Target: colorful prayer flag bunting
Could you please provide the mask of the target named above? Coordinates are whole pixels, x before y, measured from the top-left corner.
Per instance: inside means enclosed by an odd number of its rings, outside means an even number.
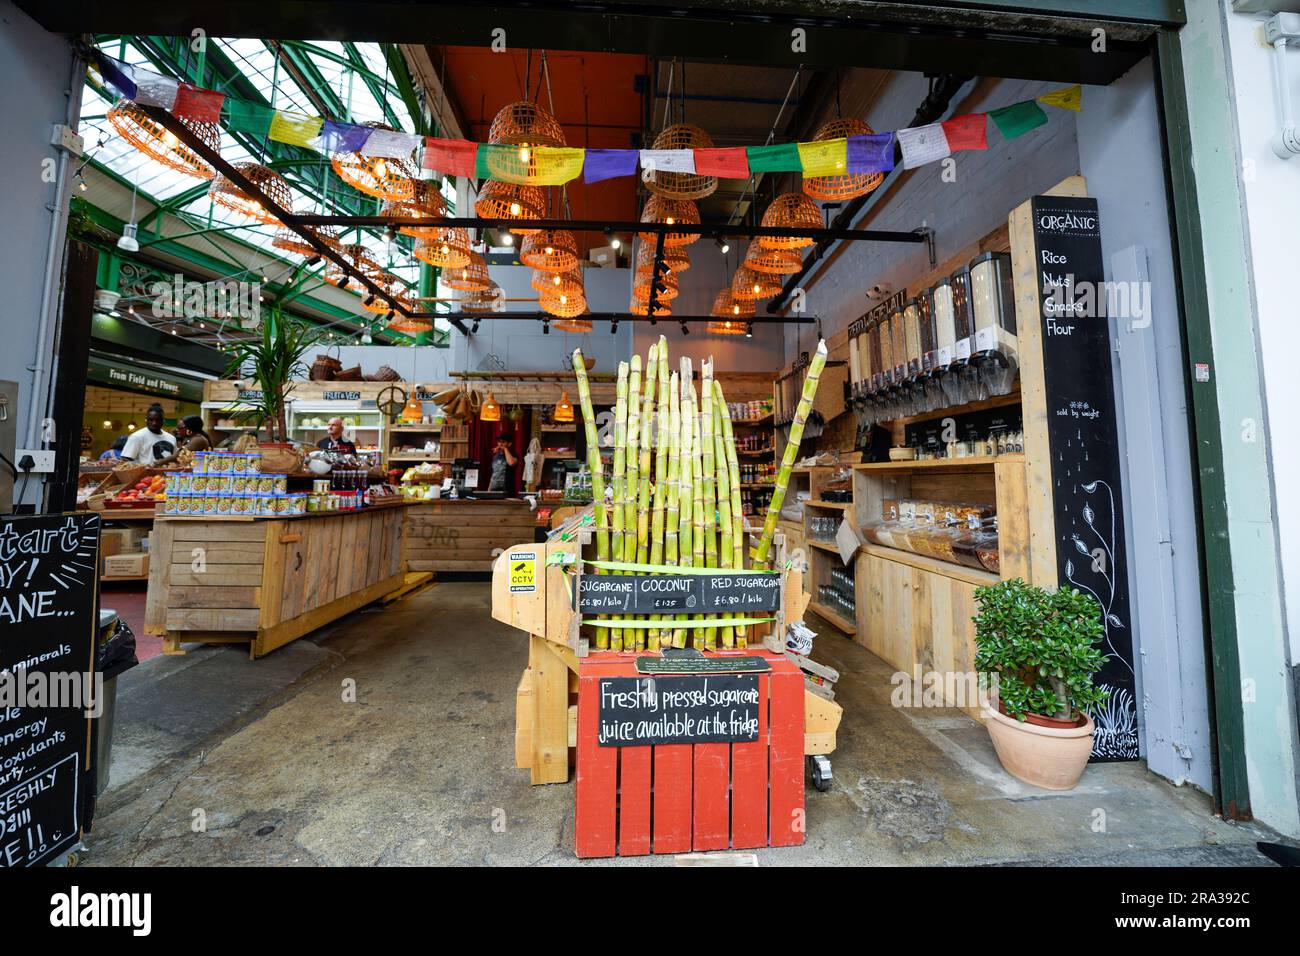
[[[332,120],[326,120],[316,141],[317,148],[326,153],[339,153],[356,152],[365,144],[372,131],[370,127]]]
[[[1047,116],[1034,100],[1029,100],[989,112],[989,116],[1005,139],[1013,139],[1037,127],[1047,123]]]
[[[283,111],[276,111],[269,126],[269,139],[276,141],[306,147],[316,139],[323,125],[323,119],[316,117]]]
[[[1082,104],[1082,88],[1080,84],[1058,89],[1037,97],[1038,102],[1080,113]]]
[[[731,148],[695,148],[695,172],[700,175],[731,179],[744,179],[751,175],[746,151],[742,146]]]
[[[134,68],[134,79],[136,86],[135,101],[140,104],[159,107],[170,111],[174,107],[179,85],[177,79],[139,68]]]
[[[100,54],[96,59],[100,73],[104,80],[117,90],[118,94],[124,98],[134,100],[137,94],[137,89],[134,77],[134,70],[129,64]]]
[[[950,150],[954,152],[961,150],[987,150],[987,116],[983,112],[955,117],[942,123],[941,125]]]
[[[924,126],[898,130],[897,135],[902,152],[903,168],[909,169],[945,158],[952,153],[942,124],[930,124]]]
[[[892,131],[848,137],[847,142],[847,153],[848,171],[852,174],[870,174],[880,172],[888,172],[894,169],[895,164],[894,157],[895,135]]]
[[[267,107],[247,101],[227,97],[224,104],[227,129],[231,132],[243,132],[258,137],[265,137],[269,131],[274,112]]]
[[[618,177],[634,175],[639,157],[639,151],[632,149],[586,149],[583,171],[584,182],[592,183]]]
[[[419,142],[419,137],[404,132],[381,129],[371,129],[370,134],[358,151],[362,156],[402,159],[409,158]]]
[[[470,178],[475,176],[475,162],[479,144],[469,141],[430,137],[426,137],[422,160],[422,167],[448,175]]]
[[[178,117],[200,122],[219,123],[224,97],[222,93],[202,89],[183,82],[179,87],[172,112]]]
[[[640,164],[642,169],[647,170],[689,174],[696,174],[694,150],[689,149],[664,150],[656,149],[641,149],[640,154]]]
[[[798,143],[797,148],[803,175],[810,177],[822,177],[844,175],[847,171],[847,142],[845,138]]]
[[[751,172],[801,172],[802,166],[797,142],[758,147],[747,147],[747,160]]]

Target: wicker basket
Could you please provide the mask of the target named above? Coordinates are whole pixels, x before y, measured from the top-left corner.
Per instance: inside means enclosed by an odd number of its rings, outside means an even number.
[[[488,180],[475,203],[475,211],[480,218],[523,221],[541,219],[546,215],[547,205],[545,192],[540,187]],[[511,226],[510,231],[518,235],[530,235],[538,230]]]
[[[257,222],[274,226],[280,225],[279,219],[264,207],[261,201],[246,193],[223,175],[217,173],[211,181],[208,194],[213,203]],[[254,162],[235,163],[233,167],[262,192],[269,199],[282,209],[292,209],[292,192],[287,182],[280,174],[265,166]]]
[[[324,353],[318,354],[310,369],[309,378],[313,381],[333,381],[342,369],[342,364],[338,357],[329,355],[328,350]],[[328,348],[339,349],[341,355],[341,349],[337,344]]]
[[[489,142],[493,144],[503,144],[558,147],[566,145],[563,129],[552,115],[535,103],[527,101],[517,101],[502,108],[495,116],[489,131]]]
[[[645,186],[652,192],[667,199],[696,200],[709,196],[716,191],[718,183],[717,177],[686,173],[669,172],[656,170]],[[711,137],[703,130],[693,125],[684,123],[666,127],[656,138],[653,145],[653,149],[666,150],[713,148]]]
[[[765,211],[761,221],[763,227],[821,228],[823,224],[820,210],[812,199],[800,192],[789,192],[774,198]],[[814,240],[806,237],[773,237],[763,236],[758,238],[758,244],[767,249],[798,249],[812,245]]]
[[[386,364],[381,365],[379,369],[368,377],[370,381],[387,382],[396,382],[402,380],[401,374]]]
[[[184,175],[205,180],[211,180],[216,173],[209,164],[146,113],[139,105],[123,98],[108,110],[106,117],[117,132],[137,149],[171,169]],[[214,123],[178,117],[178,121],[213,151],[220,152],[221,128]]]
[[[689,200],[667,199],[657,196],[651,196],[643,208],[640,221],[644,223],[675,223],[697,225],[702,221],[695,203]],[[698,233],[667,233],[664,238],[664,245],[669,246],[682,246],[692,244],[700,238]],[[653,244],[657,243],[657,234],[652,232],[640,232],[639,237],[646,243]]]
[[[360,365],[350,368],[341,370],[335,373],[333,381],[362,381],[363,377]]]
[[[879,186],[884,181],[884,173],[847,173],[843,175],[823,177],[808,177],[803,180],[803,192],[818,201],[842,201],[865,195]],[[859,119],[841,118],[825,123],[813,137],[813,142],[870,134],[874,132],[869,125]]]

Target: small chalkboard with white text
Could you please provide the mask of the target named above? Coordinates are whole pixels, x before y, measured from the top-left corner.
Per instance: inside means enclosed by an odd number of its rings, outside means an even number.
[[[80,838],[84,776],[89,750],[89,709],[98,695],[92,698],[97,634],[95,611],[100,516],[83,513],[0,518],[0,868],[35,866],[52,859],[75,844]]]
[[[752,742],[758,739],[759,711],[758,676],[730,674],[662,677],[606,678],[600,680],[598,745],[617,747],[674,744]]]
[[[780,609],[780,575],[768,573],[705,575],[583,575],[580,586],[578,610],[585,614],[645,614],[667,612],[700,613],[711,612],[765,612]]]

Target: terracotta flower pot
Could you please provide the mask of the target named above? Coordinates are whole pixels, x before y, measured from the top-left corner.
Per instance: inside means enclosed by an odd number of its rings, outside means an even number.
[[[1024,782],[1050,790],[1070,790],[1077,784],[1086,766],[1093,747],[1094,723],[1086,714],[1081,725],[1073,727],[1047,727],[1009,717],[995,709],[985,711],[985,723],[1000,761],[1007,772]]]

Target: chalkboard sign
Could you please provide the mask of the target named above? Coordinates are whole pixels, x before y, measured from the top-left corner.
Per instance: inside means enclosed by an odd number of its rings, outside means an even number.
[[[750,742],[758,740],[759,692],[757,675],[725,675],[619,678],[604,678],[599,681],[599,745],[616,747],[673,744]]]
[[[668,612],[696,613],[773,611],[780,608],[781,575],[768,573],[747,574],[685,575],[583,575],[580,584],[578,610],[585,614],[644,614]]]
[[[57,515],[0,518],[0,867],[37,866],[73,846],[80,839],[82,790],[89,745],[88,697],[94,668],[97,631],[95,608],[100,516],[93,514]]]
[[[1047,412],[1059,582],[1094,596],[1102,606],[1105,640],[1101,650],[1110,658],[1096,679],[1110,691],[1110,698],[1095,715],[1094,760],[1136,759],[1139,755],[1125,539],[1109,326],[1105,313],[1105,287],[1098,206],[1094,199],[1039,196],[1032,201]]]

